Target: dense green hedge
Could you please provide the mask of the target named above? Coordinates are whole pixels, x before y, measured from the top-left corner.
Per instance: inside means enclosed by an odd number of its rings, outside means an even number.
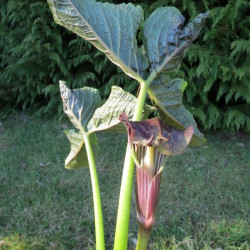
[[[38,114],[57,114],[61,112],[61,108],[58,85],[59,78],[65,80],[73,87],[92,86],[98,88],[104,98],[108,95],[111,85],[119,85],[132,92],[136,92],[137,84],[119,70],[101,53],[80,38],[55,24],[46,2],[42,0],[29,0],[23,1],[7,0],[0,7],[0,109],[5,112],[13,108],[32,109]],[[211,1],[166,0],[154,1],[145,1],[129,1],[135,4],[141,4],[147,17],[155,9],[161,6],[173,5],[180,9],[184,16],[191,19],[200,12],[211,10],[210,18],[206,24],[198,40],[187,52],[180,71],[181,76],[187,80],[189,84],[185,94],[185,103],[202,127],[206,129],[225,129],[250,131],[250,86],[249,82],[250,66],[250,29],[250,19],[249,15],[250,5],[247,0],[221,1],[217,0]],[[123,1],[111,1],[118,4]]]

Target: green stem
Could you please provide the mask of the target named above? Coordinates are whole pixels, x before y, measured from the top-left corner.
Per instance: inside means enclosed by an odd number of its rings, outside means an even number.
[[[148,243],[150,236],[150,230],[147,230],[142,227],[143,226],[139,226],[138,239],[137,243],[136,250],[146,250],[147,248]]]
[[[140,121],[142,116],[143,109],[145,104],[145,100],[147,95],[148,85],[145,84],[147,83],[141,82],[141,87],[138,98],[137,103],[135,108],[135,112],[133,117],[133,121]]]
[[[132,192],[133,183],[134,169],[134,163],[129,145],[128,144],[127,148],[124,165],[122,178],[120,191],[120,195],[117,215],[116,230],[115,234],[114,247],[115,250],[126,250],[127,248],[128,237],[129,225],[130,211]],[[142,81],[140,91],[133,118],[134,121],[138,121],[141,120],[142,113],[147,93],[147,88],[146,84]]]
[[[91,180],[93,197],[94,208],[95,224],[96,245],[96,249],[99,250],[104,250],[105,248],[104,232],[103,221],[102,209],[100,192],[99,187],[98,178],[96,168],[95,161],[90,141],[89,136],[89,134],[85,133],[84,132],[84,137],[85,145],[87,153],[90,171]]]

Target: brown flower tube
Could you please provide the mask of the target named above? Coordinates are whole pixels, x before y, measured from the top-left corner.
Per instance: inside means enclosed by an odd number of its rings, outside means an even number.
[[[161,170],[161,165],[166,156],[163,155],[156,149],[154,147],[140,146],[137,151],[137,156],[141,163],[142,168],[137,166],[136,171],[136,197],[137,215],[137,219],[140,227],[144,228],[149,234],[154,224],[155,214],[158,202],[160,190]],[[150,165],[150,161],[155,161],[152,163]]]

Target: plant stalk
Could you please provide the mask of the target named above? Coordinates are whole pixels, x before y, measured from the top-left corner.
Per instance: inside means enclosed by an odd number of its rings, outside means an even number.
[[[114,250],[127,250],[128,237],[129,225],[130,212],[132,192],[133,185],[134,167],[134,162],[131,153],[130,145],[127,145],[127,147],[124,165],[122,178],[120,190],[120,194],[117,215],[116,230],[115,235],[114,246]],[[147,93],[147,85],[142,81],[141,86],[133,118],[135,122],[141,120],[143,108],[144,106]]]
[[[93,152],[89,137],[89,134],[85,133],[84,132],[84,137],[85,145],[87,153],[89,165],[91,180],[92,187],[93,201],[94,206],[95,226],[96,246],[96,250],[104,250],[105,248],[104,230],[103,223],[102,207],[101,203],[101,199],[98,180],[95,161]]]
[[[139,225],[138,239],[137,241],[136,250],[146,250],[147,248],[148,243],[150,236],[151,230],[147,230],[142,227]]]

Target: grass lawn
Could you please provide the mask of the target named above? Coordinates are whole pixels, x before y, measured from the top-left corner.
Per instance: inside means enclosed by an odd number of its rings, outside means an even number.
[[[26,114],[19,114],[1,123],[0,128],[0,249],[94,249],[95,243],[91,186],[88,168],[71,171],[64,169],[64,161],[69,151],[70,146],[62,130],[70,125],[62,122],[34,118]],[[189,148],[183,156],[170,159],[164,171],[162,178],[160,200],[156,218],[156,224],[152,232],[149,249],[250,249],[249,215],[250,209],[250,135],[242,134],[235,135],[225,133],[207,134],[207,143],[203,146],[196,148]],[[107,249],[112,249],[120,182],[127,136],[100,133],[98,136],[101,148],[97,161],[99,178],[103,205]],[[137,226],[135,212],[135,200],[133,195],[131,221],[129,239],[129,249],[134,249],[137,236]]]

